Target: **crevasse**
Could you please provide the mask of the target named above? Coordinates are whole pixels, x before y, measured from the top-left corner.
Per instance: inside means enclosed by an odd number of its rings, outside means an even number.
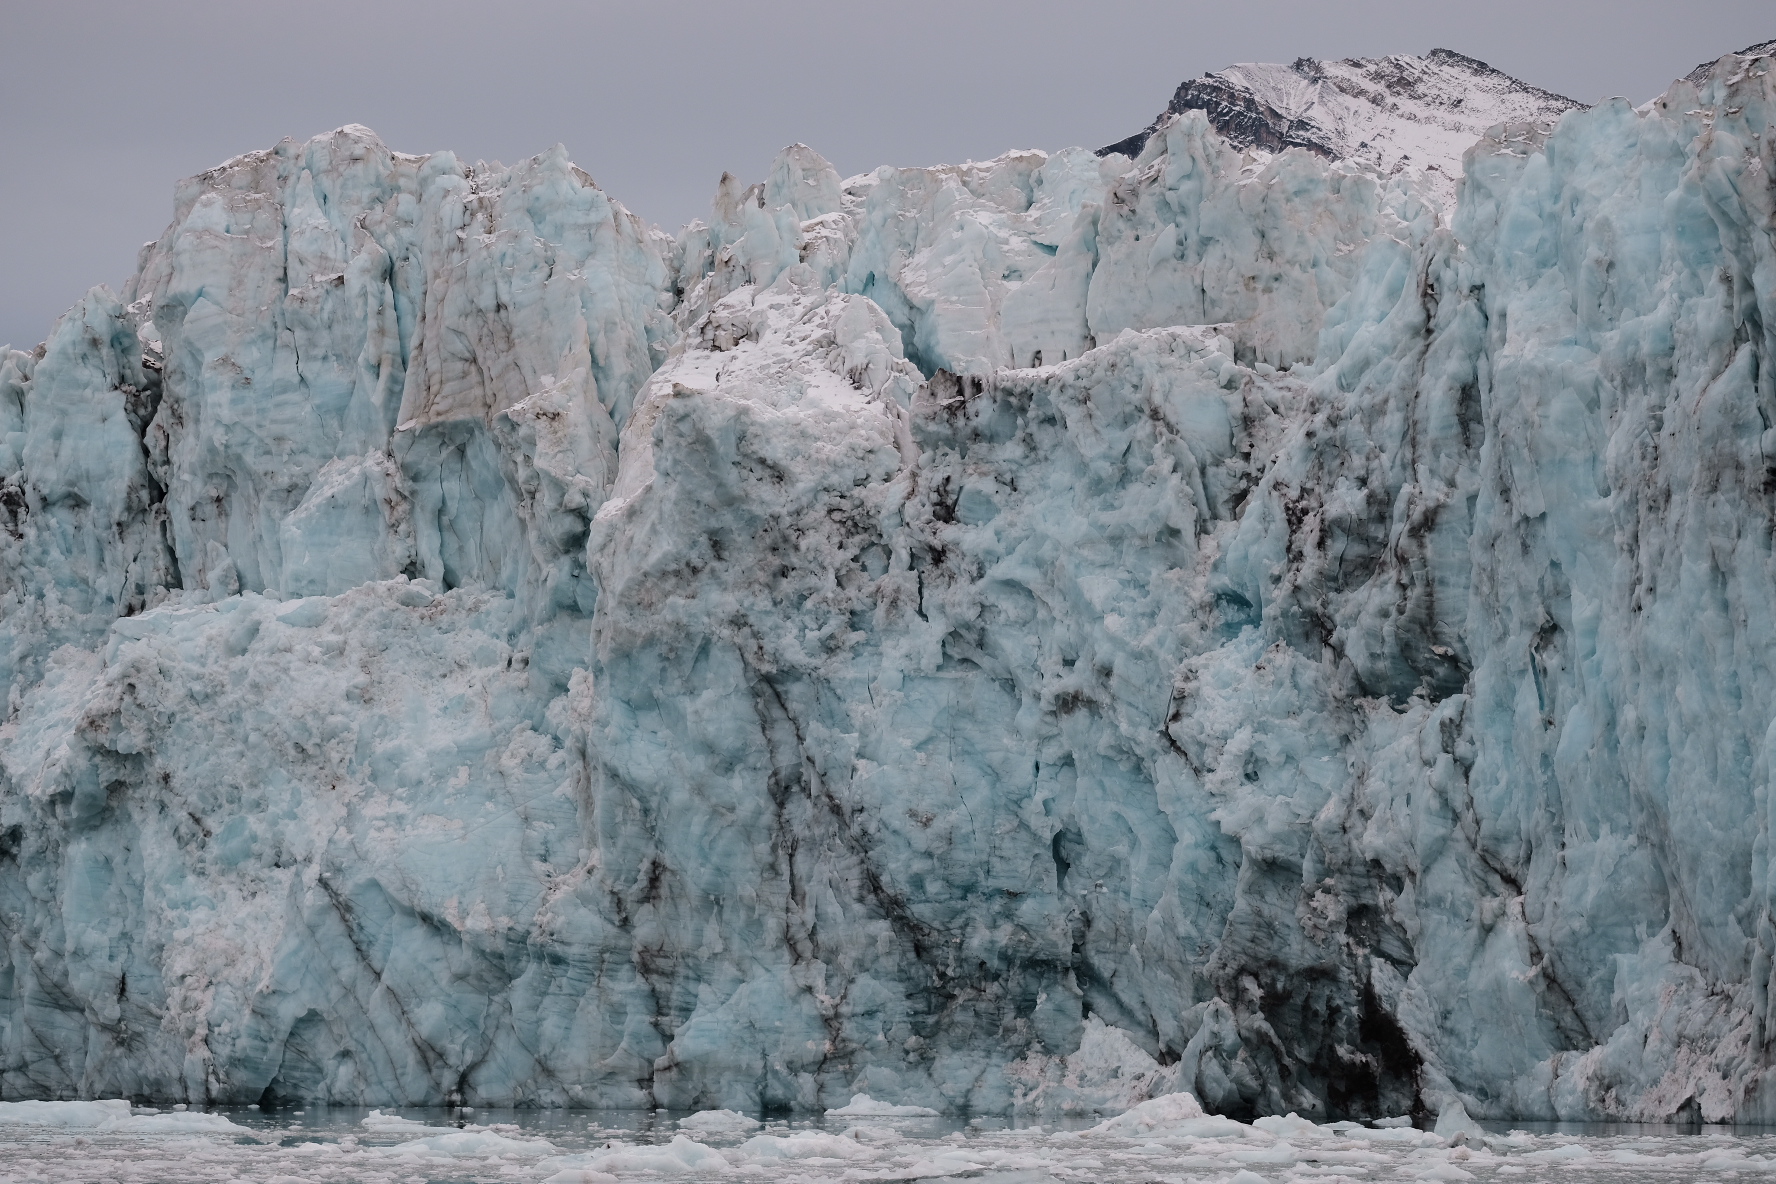
[[[175,219],[120,297],[95,288],[38,349],[0,364],[0,1096],[828,1109],[855,1095],[949,1111],[1104,1110],[1187,1090],[1217,1113],[1380,1116],[1415,1109],[1530,1118],[1776,1118],[1770,782],[1776,750],[1776,91],[1769,57],[1732,57],[1641,109],[1611,102],[1546,125],[1498,125],[1470,150],[1454,210],[1421,175],[1228,147],[1195,111],[1163,123],[1136,159],[1071,151],[841,178],[810,148],[788,148],[759,187],[724,178],[709,221],[667,237],[615,204],[557,149],[511,168],[392,153],[360,126],[237,158],[180,186]]]

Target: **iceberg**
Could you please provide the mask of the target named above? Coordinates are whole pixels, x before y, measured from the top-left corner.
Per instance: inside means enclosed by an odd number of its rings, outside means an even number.
[[[174,220],[121,294],[94,288],[38,347],[0,360],[0,1099],[641,1108],[871,1114],[1131,1113],[1114,1131],[1206,1131],[1233,1120],[1299,1123],[1437,1114],[1472,1139],[1482,1118],[1766,1121],[1776,1114],[1771,776],[1776,768],[1776,89],[1769,54],[1730,55],[1657,98],[1491,125],[1466,151],[1453,201],[1418,169],[1230,143],[1198,108],[1167,115],[1134,155],[1071,150],[841,177],[809,147],[787,148],[758,186],[723,177],[708,219],[671,236],[630,215],[557,148],[510,168],[394,152],[360,126],[236,158],[179,186]],[[686,1137],[559,1164],[561,1171],[722,1170],[729,1160]],[[841,1137],[756,1135],[749,1156],[833,1155]],[[493,1154],[493,1136],[437,1134],[413,1152]]]

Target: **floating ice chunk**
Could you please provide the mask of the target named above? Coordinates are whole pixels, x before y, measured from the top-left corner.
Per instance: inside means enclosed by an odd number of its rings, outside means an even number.
[[[850,1159],[870,1156],[875,1153],[858,1139],[808,1129],[783,1136],[763,1134],[750,1138],[731,1153],[741,1161],[772,1161],[819,1158],[836,1159]]]
[[[1452,1098],[1442,1109],[1434,1129],[1436,1135],[1452,1143],[1476,1141],[1484,1137],[1484,1131],[1467,1113],[1462,1101]]]
[[[1299,1158],[1293,1145],[1286,1141],[1280,1141],[1268,1147],[1244,1147],[1235,1149],[1229,1153],[1229,1158],[1238,1163],[1250,1165],[1261,1165],[1275,1167],[1290,1167],[1298,1162]]]
[[[1776,1168],[1776,1162],[1767,1158],[1746,1156],[1742,1151],[1723,1151],[1716,1154],[1703,1156],[1698,1166],[1705,1171],[1749,1171],[1770,1172]],[[1660,1157],[1646,1157],[1647,1162]],[[1663,1162],[1669,1167],[1670,1159]],[[1574,1157],[1575,1164],[1578,1157]]]
[[[43,1101],[0,1102],[0,1124],[30,1124],[76,1129],[102,1129],[124,1124],[132,1117],[128,1101],[120,1100],[70,1102]]]
[[[1390,1162],[1388,1156],[1379,1152],[1344,1148],[1332,1149],[1317,1148],[1302,1153],[1299,1158],[1324,1165],[1330,1164],[1364,1166],[1373,1166],[1380,1165]]]
[[[616,1184],[618,1177],[609,1173],[587,1168],[564,1168],[545,1178],[541,1184]]]
[[[830,1117],[890,1117],[915,1118],[938,1117],[941,1112],[929,1108],[911,1105],[896,1105],[876,1100],[866,1093],[858,1093],[853,1095],[849,1103],[844,1107],[829,1109],[825,1113]]]
[[[1541,1163],[1562,1163],[1571,1164],[1592,1159],[1594,1154],[1591,1149],[1579,1144],[1565,1144],[1560,1146],[1526,1153],[1522,1158],[1526,1160]]]
[[[1194,1095],[1181,1092],[1164,1095],[1139,1104],[1122,1114],[1106,1120],[1091,1128],[1091,1133],[1133,1136],[1153,1133],[1204,1117],[1204,1112]]]
[[[677,1124],[681,1129],[708,1132],[738,1131],[756,1129],[761,1125],[759,1121],[745,1114],[730,1109],[720,1109],[700,1112],[679,1120]]]
[[[233,1123],[223,1115],[198,1112],[160,1113],[156,1111],[132,1114],[128,1101],[112,1099],[96,1101],[36,1101],[0,1102],[0,1125],[37,1125],[64,1129],[142,1134],[182,1134],[208,1132],[252,1135],[251,1131]]]
[[[1386,1117],[1374,1120],[1373,1127],[1380,1129],[1388,1129],[1409,1128],[1413,1125],[1410,1116],[1398,1116],[1396,1117]]]
[[[1303,1135],[1318,1135],[1324,1129],[1309,1120],[1300,1118],[1297,1114],[1291,1112],[1284,1116],[1266,1116],[1258,1118],[1252,1123],[1253,1128],[1285,1138],[1291,1138]]]
[[[484,1128],[471,1127],[404,1142],[380,1150],[386,1154],[401,1155],[415,1155],[450,1158],[484,1158],[507,1155],[538,1155],[557,1150],[548,1140],[529,1137],[515,1137]]]
[[[549,1178],[563,1184],[583,1180],[596,1184],[609,1177],[603,1173],[657,1172],[667,1174],[726,1172],[732,1167],[723,1154],[679,1133],[668,1144],[641,1146],[613,1142],[604,1150],[543,1160],[538,1166],[543,1170],[556,1169],[556,1174]],[[573,1170],[589,1173],[579,1176],[562,1174]]]
[[[1359,1137],[1371,1142],[1405,1146],[1428,1146],[1443,1145],[1444,1139],[1433,1132],[1407,1127],[1352,1132],[1352,1137]]]
[[[981,1172],[983,1165],[956,1153],[917,1160],[906,1169],[886,1174],[879,1178],[886,1180],[916,1180],[938,1178]]]
[[[421,1131],[427,1129],[427,1123],[390,1113],[386,1114],[379,1109],[374,1109],[358,1124],[368,1130],[380,1133],[396,1133],[412,1131]]]

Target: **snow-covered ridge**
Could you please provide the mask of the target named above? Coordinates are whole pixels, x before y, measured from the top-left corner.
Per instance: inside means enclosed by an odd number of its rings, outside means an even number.
[[[1105,1115],[1184,1093],[1221,1116],[1770,1117],[1770,965],[1776,949],[1768,787],[1776,773],[1776,507],[1776,310],[1771,59],[1735,57],[1656,101],[1492,126],[1468,149],[1454,212],[1420,171],[1231,146],[1200,110],[1166,119],[1135,158],[1073,150],[841,178],[811,148],[791,146],[756,187],[725,177],[707,220],[668,237],[628,214],[557,149],[506,169],[393,153],[360,127],[238,158],[181,186],[176,218],[121,297],[96,288],[36,350],[0,363],[0,1097],[617,1106],[822,1112],[848,1106]]]
[[[1491,126],[1505,122],[1551,122],[1584,104],[1520,81],[1479,61],[1443,48],[1424,55],[1326,61],[1303,57],[1290,64],[1252,63],[1236,65],[1182,82],[1164,111],[1147,129],[1098,151],[1137,155],[1167,116],[1200,109],[1231,144],[1274,152],[1296,146],[1333,159],[1359,161],[1386,176],[1405,167],[1431,171],[1431,185],[1442,195],[1453,196],[1464,152]]]
[[[1684,80],[1695,86],[1701,86],[1712,76],[1717,66],[1725,64],[1736,64],[1733,59],[1748,59],[1768,56],[1776,51],[1776,39],[1773,39],[1754,44],[1725,57],[1700,63],[1690,72],[1684,76]]]

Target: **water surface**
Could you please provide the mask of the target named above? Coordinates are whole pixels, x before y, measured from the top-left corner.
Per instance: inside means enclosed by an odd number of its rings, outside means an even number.
[[[452,1184],[551,1181],[555,1184],[606,1184],[613,1180],[735,1181],[974,1180],[994,1184],[1088,1181],[1106,1184],[1365,1184],[1383,1181],[1633,1182],[1776,1178],[1776,1129],[1608,1124],[1492,1123],[1455,1147],[1429,1132],[1265,1120],[1249,1125],[1211,1118],[1117,1131],[1096,1130],[1097,1118],[1035,1120],[862,1117],[796,1118],[729,1130],[694,1129],[683,1113],[627,1111],[368,1109],[310,1106],[275,1111],[215,1107],[216,1129],[168,1129],[172,1123],[206,1121],[138,1108],[129,1120],[108,1128],[0,1123],[0,1181],[69,1184]]]

